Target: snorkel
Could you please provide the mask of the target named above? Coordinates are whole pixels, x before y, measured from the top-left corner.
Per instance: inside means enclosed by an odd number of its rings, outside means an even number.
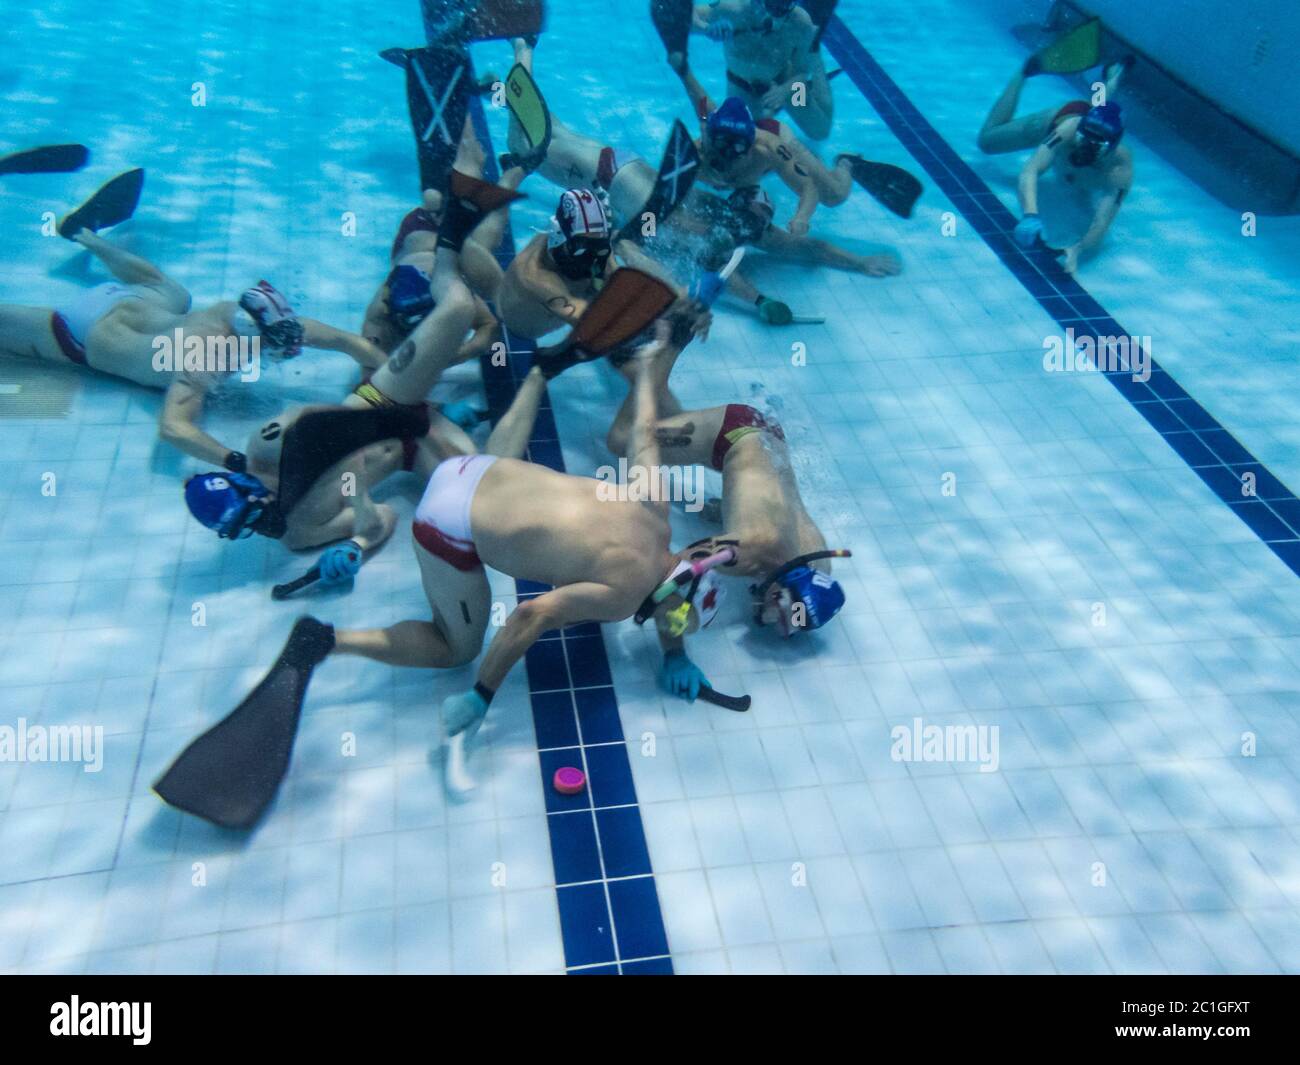
[[[687,634],[693,618],[699,619],[697,628],[706,626],[715,614],[722,597],[722,588],[712,570],[718,567],[733,564],[737,557],[734,548],[724,547],[710,555],[690,561],[682,560],[664,581],[644,600],[634,616],[635,623],[641,625],[656,613],[661,605],[674,595],[682,596],[682,603],[660,615],[657,621],[671,637],[678,638]]]
[[[829,622],[842,609],[845,599],[842,587],[826,574],[811,568],[810,563],[829,558],[849,558],[853,555],[848,549],[827,549],[798,556],[779,568],[761,584],[750,586],[754,599],[754,622],[759,625],[776,624],[784,637],[789,638],[799,631],[817,629]]]

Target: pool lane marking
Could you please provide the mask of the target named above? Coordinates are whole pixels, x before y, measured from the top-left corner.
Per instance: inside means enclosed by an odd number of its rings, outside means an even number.
[[[1011,238],[1017,218],[923,116],[838,16],[831,19],[823,40],[830,53],[899,140],[995,254],[1062,329],[1073,329],[1075,337],[1126,337],[1131,335],[1046,251],[1024,252]],[[1152,359],[1150,381],[1135,381],[1131,371],[1099,371],[1204,482],[1295,574],[1300,575],[1300,499]],[[1255,495],[1247,496],[1243,490],[1246,474],[1255,475]]]
[[[576,975],[631,974],[671,974],[673,969],[610,668],[599,624],[589,623],[546,634],[531,647],[525,659],[551,847],[567,972]],[[490,415],[494,425],[509,405],[532,360],[534,345],[502,329],[510,355],[507,366],[493,366],[490,354],[480,360]],[[566,472],[549,396],[544,396],[529,444],[528,459],[561,472]],[[495,181],[499,175],[481,98],[471,101],[470,117],[486,155],[485,178]],[[587,788],[577,796],[559,795],[550,782],[557,767],[577,764],[587,776]],[[509,226],[494,254],[504,270],[516,252]],[[518,579],[515,583],[520,602],[549,590],[545,585]]]

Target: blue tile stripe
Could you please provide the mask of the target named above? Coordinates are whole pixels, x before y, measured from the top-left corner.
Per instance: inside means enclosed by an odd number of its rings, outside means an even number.
[[[525,663],[538,746],[567,971],[573,974],[671,974],[673,969],[606,650],[599,625],[592,623],[546,633],[527,653]],[[533,344],[506,332],[509,366],[494,366],[489,354],[480,361],[492,423],[505,412],[532,363]],[[565,468],[552,407],[544,397],[529,445],[527,459],[563,473]],[[555,770],[563,766],[577,766],[586,774],[588,786],[580,796],[562,796],[551,786]],[[481,99],[471,104],[471,120],[487,156],[486,176],[493,181],[499,177]],[[515,591],[520,601],[548,591],[548,586],[519,579]],[[504,269],[516,252],[509,228],[495,254]]]
[[[832,19],[823,40],[829,52],[895,135],[978,234],[1049,315],[1064,329],[1073,329],[1076,336],[1123,337],[1131,335],[1047,251],[1023,251],[1011,237],[1017,218],[942,138],[837,16]],[[1150,381],[1135,381],[1130,371],[1103,372],[1105,377],[1207,485],[1295,574],[1300,575],[1300,500],[1152,359]],[[1255,476],[1254,496],[1247,496],[1243,490],[1247,473]]]

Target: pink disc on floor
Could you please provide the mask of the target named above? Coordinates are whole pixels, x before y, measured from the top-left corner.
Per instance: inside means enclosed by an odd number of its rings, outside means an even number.
[[[553,786],[557,792],[567,795],[576,795],[584,789],[586,780],[585,775],[580,769],[573,767],[562,767],[556,770],[553,779]]]

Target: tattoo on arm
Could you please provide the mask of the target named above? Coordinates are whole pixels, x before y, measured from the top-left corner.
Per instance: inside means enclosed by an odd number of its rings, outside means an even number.
[[[656,440],[661,447],[688,447],[692,444],[695,425],[692,421],[680,427],[656,427],[655,432]]]
[[[391,372],[401,373],[410,365],[415,353],[415,344],[407,339],[388,360],[387,365]]]

